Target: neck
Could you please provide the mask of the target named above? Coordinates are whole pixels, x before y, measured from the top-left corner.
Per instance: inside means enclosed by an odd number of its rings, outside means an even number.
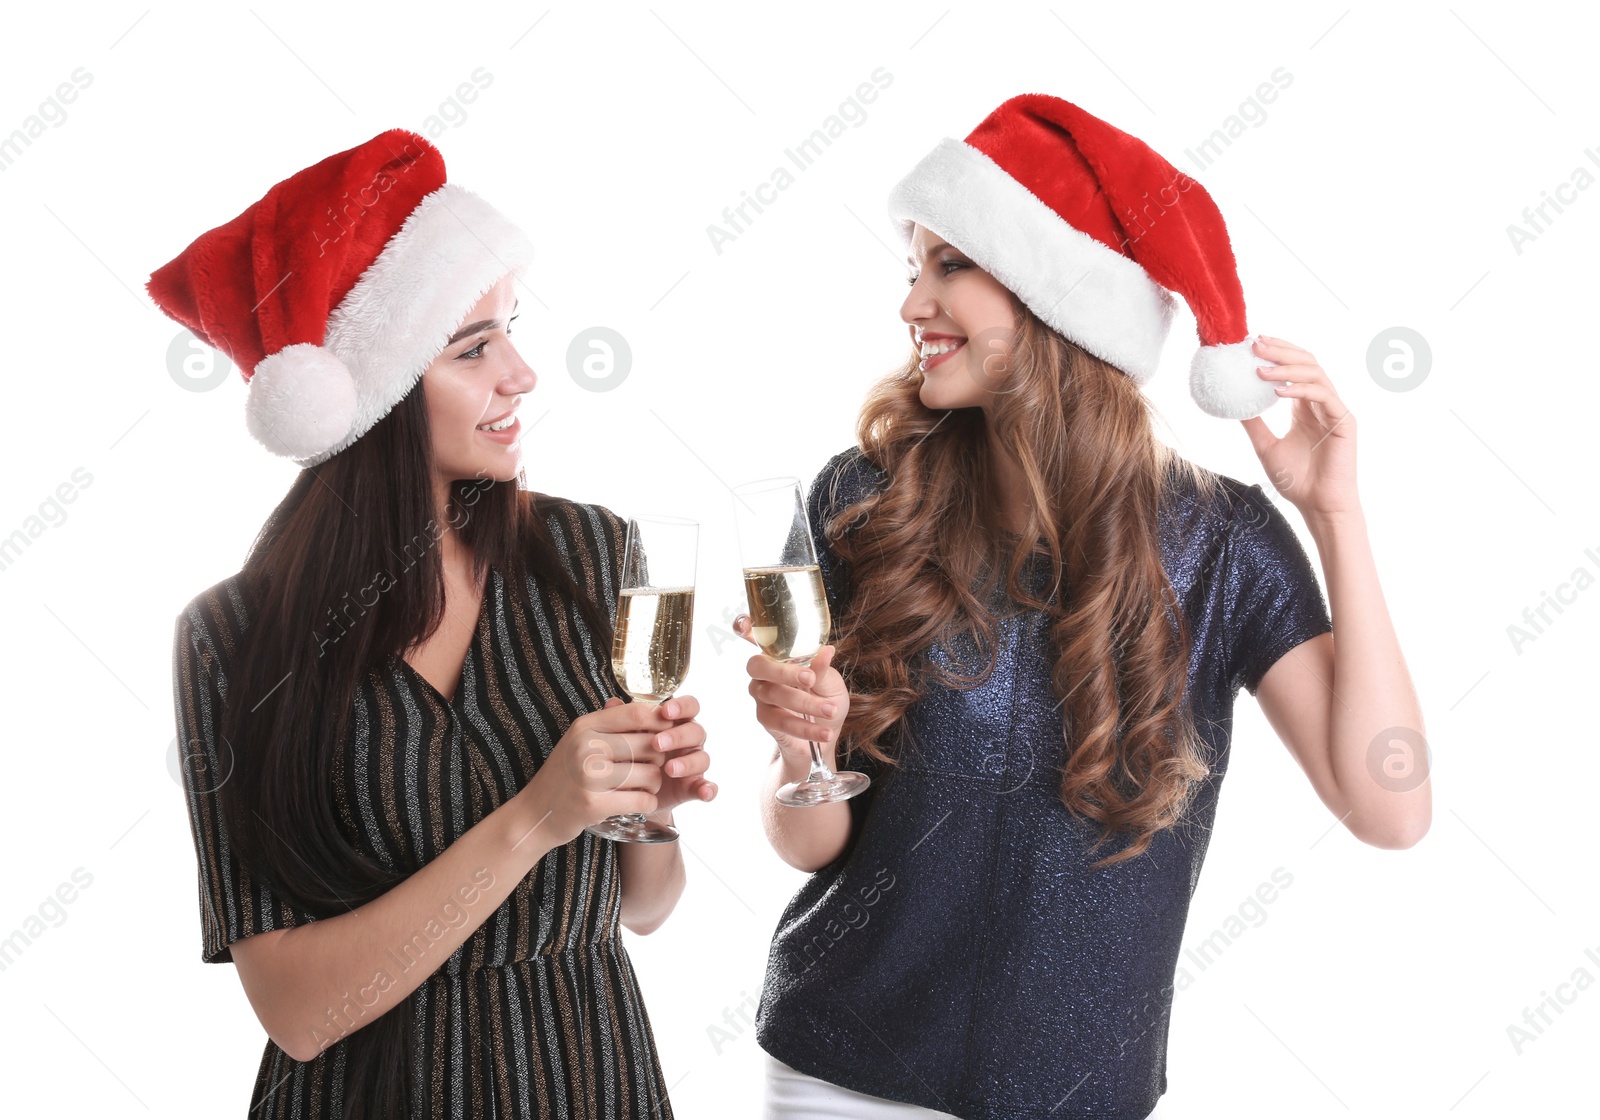
[[[439,546],[441,550],[441,559],[447,570],[456,570],[464,560],[470,560],[470,552],[462,542],[456,528],[452,525],[448,510],[451,487],[449,481],[441,480],[435,484],[435,522],[440,529]]]
[[[1021,532],[1031,505],[1026,480],[1020,465],[1005,448],[991,439],[990,464],[996,491],[1000,501],[998,513],[1000,523],[1012,532]]]

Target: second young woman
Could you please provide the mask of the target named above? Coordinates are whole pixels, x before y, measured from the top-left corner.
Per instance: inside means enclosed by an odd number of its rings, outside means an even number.
[[[753,655],[748,664],[757,717],[777,741],[763,798],[767,837],[784,861],[812,874],[784,911],[771,949],[757,1017],[757,1039],[768,1056],[767,1117],[1145,1118],[1165,1091],[1168,1031],[1186,916],[1216,816],[1238,690],[1249,690],[1332,814],[1365,843],[1405,848],[1429,827],[1427,776],[1393,779],[1371,752],[1422,719],[1378,585],[1355,487],[1355,422],[1311,354],[1285,341],[1245,335],[1243,301],[1221,218],[1203,189],[1137,140],[1059,98],[1029,94],[1002,104],[964,141],[946,140],[893,191],[890,208],[906,239],[911,289],[900,310],[914,349],[907,364],[874,387],[858,421],[859,444],[828,461],[811,487],[809,509],[838,640],[805,667]],[[1276,490],[1300,510],[1322,555],[1333,617],[1295,532],[1262,488],[1199,468],[1157,441],[1142,384],[1153,372],[1171,316],[1170,287],[1186,296],[1203,334],[1190,387],[1211,414],[1239,419]],[[810,738],[832,763],[868,772],[873,785],[850,801],[791,809],[772,800],[772,789],[807,772]],[[1277,439],[1258,415],[1279,396],[1294,401],[1290,431]]]
[[[615,812],[645,812],[670,822],[673,805],[714,797],[696,699],[626,704],[609,661],[625,526],[608,508],[528,490],[522,464],[522,402],[537,380],[511,342],[518,276],[532,257],[526,237],[479,197],[445,181],[442,156],[422,136],[396,129],[290,176],[230,223],[202,235],[149,281],[157,304],[246,372],[251,433],[301,468],[238,571],[193,597],[175,621],[173,682],[184,782],[198,862],[204,962],[231,962],[268,1037],[247,1112],[250,1117],[662,1118],[672,1114],[648,1016],[619,925],[646,934],[667,918],[685,885],[678,845],[615,844],[584,829]]]

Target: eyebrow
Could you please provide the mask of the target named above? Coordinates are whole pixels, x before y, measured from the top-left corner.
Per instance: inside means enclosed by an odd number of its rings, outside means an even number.
[[[475,322],[467,325],[454,335],[445,345],[449,346],[478,332],[499,326],[500,320],[494,319]],[[513,318],[520,304],[520,300],[513,307]]]
[[[925,252],[925,256],[932,255],[943,249],[952,247],[946,242],[940,242],[929,247]],[[911,255],[907,254],[906,260],[907,266],[915,267],[916,262]]]

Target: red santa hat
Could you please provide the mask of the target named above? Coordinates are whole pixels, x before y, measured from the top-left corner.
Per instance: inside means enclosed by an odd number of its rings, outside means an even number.
[[[478,300],[507,274],[521,275],[532,258],[532,246],[520,230],[480,197],[446,180],[443,157],[427,138],[396,128],[293,174],[228,223],[200,235],[181,254],[152,274],[145,288],[162,311],[237,364],[247,384],[247,430],[270,451],[306,467],[318,465],[356,441],[409,393]]]
[[[1243,419],[1260,414],[1280,398],[1255,368],[1274,364],[1254,354],[1235,260],[1221,214],[1206,190],[1142,142],[1062,99],[1044,94],[1023,94],[1003,102],[962,141],[946,138],[891,190],[888,213],[908,246],[914,224],[921,224],[973,259],[1060,334],[1144,384],[1153,375],[1176,308],[1172,292],[1183,296],[1196,319],[1201,343],[1190,365],[1190,392],[1203,411],[1221,418]]]

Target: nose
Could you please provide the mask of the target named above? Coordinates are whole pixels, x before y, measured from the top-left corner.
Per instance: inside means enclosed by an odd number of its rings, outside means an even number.
[[[921,277],[912,285],[900,309],[900,316],[910,329],[913,345],[918,326],[925,326],[943,311],[943,305],[928,290]]]
[[[537,384],[538,379],[535,372],[512,346],[511,350],[513,357],[502,379],[500,388],[505,395],[512,396],[531,392]]]

